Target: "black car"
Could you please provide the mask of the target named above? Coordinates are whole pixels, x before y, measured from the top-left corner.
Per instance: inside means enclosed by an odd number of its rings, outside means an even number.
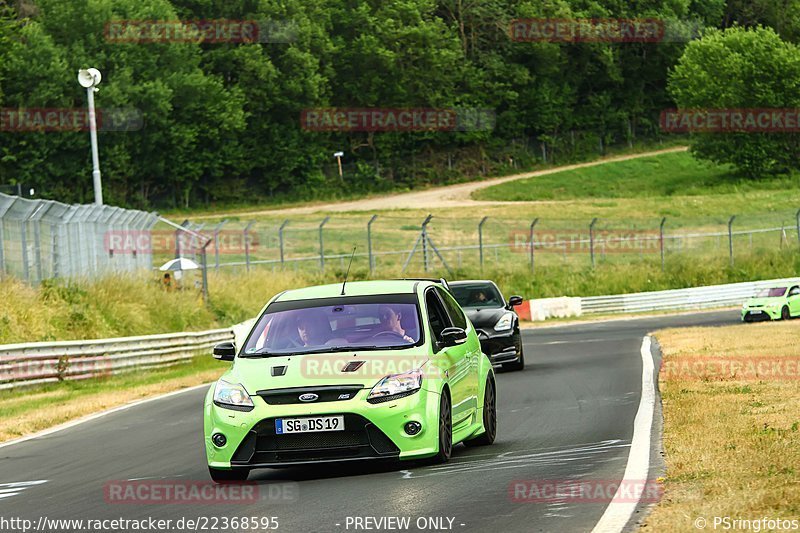
[[[500,365],[507,370],[522,370],[525,364],[518,316],[512,308],[522,304],[521,296],[511,296],[507,302],[495,283],[489,280],[468,280],[448,283],[450,290],[471,321],[478,333],[483,352],[489,357],[493,364]]]

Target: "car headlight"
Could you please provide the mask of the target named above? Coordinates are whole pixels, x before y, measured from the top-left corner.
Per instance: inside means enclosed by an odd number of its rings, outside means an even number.
[[[510,312],[507,312],[498,320],[494,327],[494,331],[506,331],[511,329],[513,324],[514,314]]]
[[[405,373],[389,375],[381,379],[381,381],[373,387],[368,396],[367,400],[387,400],[400,395],[408,395],[413,393],[420,389],[422,383],[423,375],[419,368]]]
[[[249,395],[242,385],[237,383],[230,383],[223,380],[218,380],[215,387],[213,401],[217,406],[229,409],[241,411],[249,411],[253,409],[254,405]]]

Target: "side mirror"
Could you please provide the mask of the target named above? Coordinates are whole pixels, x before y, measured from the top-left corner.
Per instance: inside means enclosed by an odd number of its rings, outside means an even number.
[[[230,341],[226,341],[218,344],[213,348],[213,358],[224,361],[233,361],[235,357],[236,349],[234,343]]]
[[[522,305],[523,301],[523,297],[516,295],[509,297],[508,304],[508,308],[516,307],[517,306]]]
[[[456,327],[448,327],[443,330],[441,335],[442,339],[439,345],[445,348],[463,344],[467,341],[467,334],[464,329]]]

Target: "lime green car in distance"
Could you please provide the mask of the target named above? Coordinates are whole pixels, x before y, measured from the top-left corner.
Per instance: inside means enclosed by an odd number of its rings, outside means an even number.
[[[761,290],[756,296],[746,301],[742,308],[742,321],[749,322],[764,320],[784,320],[800,316],[800,285],[794,284],[787,284]]]
[[[246,479],[252,469],[336,461],[429,459],[438,463],[449,460],[454,444],[491,445],[496,435],[496,397],[495,376],[489,359],[482,353],[477,333],[443,281],[419,280],[366,281],[311,287],[283,292],[269,300],[240,348],[229,341],[214,347],[214,358],[233,362],[232,366],[207,392],[204,407],[205,452],[212,479],[219,482]]]

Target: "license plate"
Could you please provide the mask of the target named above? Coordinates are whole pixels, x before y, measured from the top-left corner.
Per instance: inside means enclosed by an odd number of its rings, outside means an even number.
[[[291,418],[279,419],[275,420],[275,430],[276,434],[332,431],[344,431],[344,416],[339,416],[317,417]]]

